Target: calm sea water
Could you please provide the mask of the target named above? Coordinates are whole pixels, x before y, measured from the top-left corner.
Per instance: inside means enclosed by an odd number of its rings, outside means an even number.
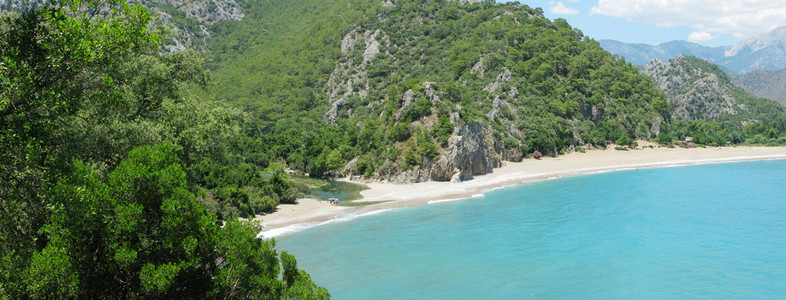
[[[624,171],[551,180],[489,192],[483,197],[458,202],[395,210],[349,221],[320,226],[278,239],[280,248],[296,255],[300,267],[308,271],[316,283],[328,288],[335,299],[587,299],[786,299],[786,160],[778,160]]]

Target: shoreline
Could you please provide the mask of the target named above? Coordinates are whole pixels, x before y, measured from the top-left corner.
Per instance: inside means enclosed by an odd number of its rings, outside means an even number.
[[[786,147],[767,147],[755,146],[692,148],[647,148],[648,143],[642,148],[625,151],[614,150],[613,146],[604,149],[569,153],[555,158],[545,157],[540,160],[526,159],[521,162],[504,162],[502,167],[494,169],[492,173],[478,176],[471,180],[457,183],[445,182],[429,182],[406,184],[349,182],[368,185],[369,189],[361,191],[362,199],[352,201],[357,203],[382,202],[361,206],[334,206],[325,201],[313,199],[298,199],[296,204],[283,204],[278,206],[275,212],[265,215],[258,215],[253,219],[262,221],[263,230],[258,236],[265,238],[276,237],[293,233],[328,223],[348,221],[361,217],[397,209],[424,205],[454,202],[481,196],[490,191],[539,181],[590,174],[647,168],[668,167],[761,160],[786,159]]]

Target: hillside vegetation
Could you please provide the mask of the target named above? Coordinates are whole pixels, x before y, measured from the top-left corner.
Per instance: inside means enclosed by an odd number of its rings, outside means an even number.
[[[457,171],[464,180],[491,170],[485,166],[497,166],[502,159],[516,160],[537,150],[550,155],[589,144],[603,147],[608,140],[627,144],[636,138],[654,138],[662,121],[670,116],[666,99],[639,70],[603,51],[598,44],[562,20],[548,21],[540,10],[517,4],[495,4],[488,2],[464,5],[455,2],[402,0],[386,5],[364,1],[303,1],[248,1],[243,21],[217,23],[210,45],[214,85],[208,95],[241,106],[254,116],[242,145],[246,157],[260,163],[281,159],[294,169],[316,175],[340,173],[351,160],[346,173],[375,178],[413,182],[425,180],[451,180]],[[448,174],[436,174],[434,169],[449,167]],[[466,145],[466,140],[474,141],[477,147]]]

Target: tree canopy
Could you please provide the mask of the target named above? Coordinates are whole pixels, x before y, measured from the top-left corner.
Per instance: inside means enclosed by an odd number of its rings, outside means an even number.
[[[238,125],[244,117],[243,113],[184,91],[185,85],[204,85],[206,79],[199,57],[192,52],[166,54],[159,52],[160,32],[145,8],[118,0],[64,1],[22,13],[3,13],[0,20],[0,130],[0,235],[0,298],[328,298],[328,291],[315,285],[306,273],[298,269],[293,256],[275,251],[275,240],[258,239],[259,225],[237,219],[237,213],[225,214],[222,222],[205,204],[216,203],[203,187],[211,182],[205,174],[225,179],[228,170],[209,166],[218,162],[232,166],[243,165],[230,144],[240,132]],[[266,176],[260,166],[252,165],[249,176],[238,176],[235,185],[244,186],[251,181],[262,190],[252,201],[262,198],[261,193],[274,194],[290,184],[279,171]],[[227,181],[218,180],[217,188],[227,188]]]

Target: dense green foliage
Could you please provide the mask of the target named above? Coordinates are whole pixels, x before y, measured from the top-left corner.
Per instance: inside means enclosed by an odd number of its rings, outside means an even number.
[[[221,22],[210,28],[214,33],[209,44],[212,56],[208,64],[214,75],[215,85],[208,89],[207,95],[239,105],[253,116],[241,145],[244,155],[259,163],[282,160],[291,168],[317,176],[335,174],[351,159],[358,158],[354,173],[373,176],[385,165],[398,164],[401,171],[430,161],[449,147],[448,140],[456,126],[482,121],[502,147],[528,154],[537,149],[553,155],[572,147],[588,143],[603,146],[609,141],[629,142],[636,138],[654,138],[652,126],[669,117],[668,105],[662,93],[655,89],[649,79],[632,66],[603,51],[598,44],[560,19],[552,22],[542,16],[542,11],[518,4],[496,4],[488,1],[464,6],[454,1],[400,0],[392,8],[376,1],[300,0],[296,1],[251,1],[244,4],[246,18],[241,21]],[[368,47],[375,40],[378,44],[378,55],[368,54]],[[332,120],[325,115],[335,103],[336,118]],[[459,117],[450,122],[450,115]]]
[[[280,199],[293,199],[291,184],[275,164],[265,173],[260,165],[247,166],[239,175],[228,172],[245,165],[232,144],[247,116],[236,109],[200,99],[182,90],[185,85],[205,84],[205,74],[195,53],[159,54],[160,39],[145,8],[119,1],[95,1],[70,1],[21,14],[5,13],[0,17],[0,151],[0,210],[0,298],[327,298],[327,291],[314,285],[305,273],[297,269],[294,258],[284,253],[280,262],[272,241],[255,238],[260,228],[231,216],[221,223],[200,201],[217,211],[224,207],[243,207],[243,203],[219,204],[211,196],[213,190],[240,187],[257,193],[246,198],[247,202],[270,210]],[[198,198],[191,192],[196,191],[204,195]],[[222,178],[216,185],[210,178]],[[257,204],[261,198],[271,202]]]
[[[28,295],[34,298],[67,297],[104,298],[198,297],[233,298],[285,298],[291,295],[315,292],[317,297],[327,297],[326,291],[313,285],[306,274],[296,269],[296,264],[292,256],[282,255],[284,282],[278,279],[280,268],[272,240],[256,239],[257,227],[233,219],[220,228],[214,216],[206,213],[186,187],[186,177],[170,144],[156,147],[142,147],[134,150],[102,181],[92,169],[76,161],[73,165],[74,171],[58,183],[51,193],[59,200],[50,207],[49,222],[41,229],[47,242],[42,250],[34,252],[27,267],[20,273],[10,272],[9,294],[17,296]]]

